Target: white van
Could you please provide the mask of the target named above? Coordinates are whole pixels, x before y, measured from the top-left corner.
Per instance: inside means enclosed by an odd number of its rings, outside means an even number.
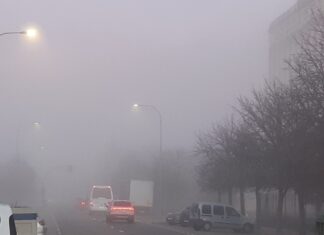
[[[1,204],[0,205],[0,234],[3,235],[17,235],[15,224],[11,207],[7,205]]]
[[[194,203],[191,208],[191,214],[190,219],[194,229],[197,230],[202,230],[209,231],[213,228],[221,228],[230,229],[236,231],[241,231],[249,233],[253,232],[254,228],[254,222],[246,216],[241,214],[234,208],[232,206],[218,203],[206,202],[201,202],[197,203]]]
[[[108,205],[113,201],[113,195],[112,191],[111,186],[99,186],[97,185],[92,187],[90,195],[89,206],[90,214],[92,214],[96,212],[102,212],[106,213]]]

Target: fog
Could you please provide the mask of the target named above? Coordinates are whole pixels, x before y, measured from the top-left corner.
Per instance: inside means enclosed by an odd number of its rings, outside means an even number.
[[[42,180],[51,185],[65,184],[64,189],[75,183],[83,185],[74,194],[86,194],[88,185],[110,182],[109,173],[106,178],[101,173],[115,168],[120,156],[142,156],[153,161],[159,151],[159,122],[157,114],[150,109],[132,110],[132,105],[136,103],[153,105],[160,110],[163,120],[163,152],[181,150],[191,157],[195,141],[195,135],[198,131],[205,130],[228,114],[237,97],[262,84],[268,75],[268,29],[271,22],[293,4],[295,0],[209,0],[201,1],[193,0],[161,1],[140,0],[112,1],[23,1],[3,0],[1,6],[1,31],[19,31],[30,25],[40,29],[40,37],[34,43],[14,34],[0,39],[1,56],[0,77],[0,104],[2,108],[0,119],[0,153],[4,163],[18,155],[33,167]],[[34,128],[33,122],[40,122],[40,128]]]

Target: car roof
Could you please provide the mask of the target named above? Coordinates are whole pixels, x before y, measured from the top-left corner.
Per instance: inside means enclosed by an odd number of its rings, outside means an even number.
[[[92,189],[93,188],[111,188],[111,186],[106,186],[108,185],[104,186],[106,185],[93,185]]]
[[[193,204],[204,205],[202,204],[206,205],[204,204],[210,205],[225,206],[229,207],[233,207],[234,208],[232,205],[224,204],[225,203],[211,202],[197,202]]]
[[[127,202],[131,203],[131,201],[129,200],[115,200],[112,202]]]

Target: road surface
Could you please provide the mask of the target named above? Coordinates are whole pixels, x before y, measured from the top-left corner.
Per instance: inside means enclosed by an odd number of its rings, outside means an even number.
[[[86,210],[82,211],[78,208],[74,208],[70,206],[52,206],[38,209],[41,218],[45,219],[48,229],[47,235],[210,235],[214,234],[221,235],[233,235],[238,234],[228,230],[215,230],[210,232],[196,231],[189,227],[184,228],[180,226],[170,226],[162,222],[158,223],[152,223],[152,219],[147,217],[137,217],[137,222],[134,224],[130,224],[122,222],[117,222],[110,224],[106,224],[104,217],[90,217]],[[258,233],[253,233],[253,235],[274,235],[276,230],[268,228],[264,228]],[[282,234],[292,235],[296,235],[297,233],[290,231],[286,231]]]
[[[115,222],[107,225],[103,217],[90,217],[86,211],[81,211],[76,208],[72,209],[73,208],[52,208],[50,214],[50,219],[47,215],[48,225],[48,235],[120,235],[179,235],[183,234],[190,235],[205,234],[209,234],[207,233],[196,232],[190,228],[183,228],[176,226],[171,226],[160,224],[152,224],[148,222],[142,221],[138,221],[134,224],[130,224],[123,222]],[[142,220],[140,217],[138,220]]]

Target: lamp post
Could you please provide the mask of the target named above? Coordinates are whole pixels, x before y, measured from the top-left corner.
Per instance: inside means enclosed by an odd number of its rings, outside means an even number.
[[[158,115],[159,119],[159,157],[160,163],[161,165],[159,174],[160,188],[159,197],[161,205],[161,213],[163,216],[164,208],[164,193],[163,188],[162,163],[162,159],[163,143],[163,139],[162,126],[163,122],[162,115],[158,108],[157,107],[153,105],[143,104],[134,104],[133,106],[133,110],[137,110],[141,108],[147,108],[152,110]]]
[[[19,127],[18,128],[16,136],[16,153],[18,158],[20,158],[20,154],[21,142],[20,144],[21,140],[22,129],[23,128]],[[32,128],[37,131],[41,129],[41,125],[40,122],[33,122],[32,124]]]
[[[137,110],[141,108],[148,108],[154,111],[158,115],[159,119],[159,156],[161,159],[162,155],[163,143],[162,126],[162,115],[160,111],[156,108],[157,107],[153,105],[139,104],[134,104],[133,107],[134,110]]]
[[[26,35],[29,39],[33,39],[37,37],[38,36],[38,32],[37,30],[33,28],[30,28],[24,31],[15,31],[0,33],[0,36],[11,35]]]

